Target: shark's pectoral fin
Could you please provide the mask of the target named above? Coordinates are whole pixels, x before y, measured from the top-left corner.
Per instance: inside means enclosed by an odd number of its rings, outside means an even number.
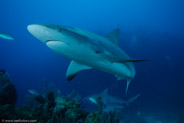
[[[147,60],[133,59],[126,59],[119,57],[108,54],[100,54],[102,58],[103,57],[105,59],[109,60],[111,62],[138,62],[147,61]]]
[[[127,82],[125,94],[127,94],[128,90],[131,80],[129,79],[127,79]]]
[[[121,80],[122,80],[122,78],[116,75],[115,76],[118,81]]]
[[[119,29],[116,29],[110,33],[107,37],[108,39],[117,45],[118,45],[119,33]]]
[[[68,68],[66,75],[67,80],[69,81],[73,79],[77,74],[79,72],[82,70],[89,69],[91,69],[91,67],[84,65],[74,61],[71,61],[71,62]]]

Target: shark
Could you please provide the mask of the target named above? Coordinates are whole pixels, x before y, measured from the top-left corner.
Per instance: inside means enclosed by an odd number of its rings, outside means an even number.
[[[90,101],[90,102],[99,106],[102,107],[102,111],[107,112],[113,111],[116,110],[121,110],[125,108],[127,106],[129,106],[129,104],[135,101],[140,95],[141,94],[138,94],[135,96],[127,100],[124,100],[120,98],[113,96],[109,95],[108,93],[108,89],[105,89],[102,93],[98,94],[92,95],[86,98]]]
[[[80,71],[94,68],[114,75],[117,79],[117,80],[121,80],[125,79],[127,80],[126,93],[127,93],[130,82],[134,79],[136,72],[133,62],[137,62],[144,61],[146,60],[133,59],[128,56],[119,46],[118,42],[119,36],[119,29],[116,29],[106,36],[102,36],[86,30],[78,28],[73,27],[56,25],[52,24],[32,24],[27,26],[28,31],[35,37],[40,40],[45,44],[51,49],[57,53],[66,57],[72,60],[68,68],[66,73],[66,77],[68,81],[72,80]]]
[[[4,39],[13,40],[14,40],[14,38],[8,34],[2,33],[0,33],[0,37]]]

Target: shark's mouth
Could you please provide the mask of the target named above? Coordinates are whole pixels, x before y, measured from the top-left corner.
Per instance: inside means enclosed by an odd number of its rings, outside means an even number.
[[[61,42],[60,40],[46,40],[45,43],[52,42],[52,41],[56,41]]]
[[[56,41],[54,40],[46,40],[45,43],[51,42],[52,41]]]
[[[57,42],[64,43],[69,45],[69,44],[63,41],[59,40],[46,40],[45,42],[46,44],[50,42]]]
[[[45,43],[47,45],[53,45],[51,46],[55,45],[60,46],[66,44],[64,45],[68,45],[69,44],[60,40],[46,40]]]

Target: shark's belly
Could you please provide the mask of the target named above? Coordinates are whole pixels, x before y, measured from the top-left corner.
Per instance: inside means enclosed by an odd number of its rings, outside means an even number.
[[[135,75],[135,69],[130,69],[130,67],[125,64],[121,63],[114,62],[114,63],[111,62],[106,60],[106,59],[101,58],[99,55],[93,52],[85,50],[86,51],[81,52],[75,51],[76,52],[72,54],[75,54],[75,56],[70,56],[69,58],[75,61],[81,63],[79,64],[84,64],[91,67],[108,73],[112,74],[117,77],[116,78],[120,80],[121,79],[133,79]]]
[[[128,64],[113,62],[113,63],[104,58],[100,56],[100,54],[95,52],[95,51],[90,48],[83,45],[79,45],[77,44],[73,45],[67,44],[63,42],[53,42],[49,44],[47,44],[47,45],[56,52],[64,56],[77,62],[81,64],[85,64],[86,65],[97,69],[114,75],[118,78],[116,79],[129,79],[134,78],[135,74],[135,70],[133,66],[133,69],[130,69],[130,66],[126,65]]]
[[[119,80],[124,79],[133,79],[135,75],[135,71],[133,71],[128,67],[124,64],[120,63],[111,63],[107,61],[106,62],[98,61],[100,62],[94,63],[94,68],[95,68],[102,71],[112,74]]]

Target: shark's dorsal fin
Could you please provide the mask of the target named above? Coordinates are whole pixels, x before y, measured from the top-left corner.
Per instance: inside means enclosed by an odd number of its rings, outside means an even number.
[[[140,93],[135,96],[127,100],[127,104],[134,102],[141,94]]]
[[[84,65],[74,61],[71,61],[71,62],[68,68],[66,75],[67,80],[69,81],[73,79],[77,74],[79,72],[82,70],[89,69],[91,69],[91,67]]]
[[[102,92],[102,95],[107,95],[108,93],[108,88],[106,89]]]
[[[128,107],[130,102],[131,103],[135,101],[140,95],[141,94],[137,94],[137,95],[125,101],[125,102]]]
[[[107,37],[108,39],[117,45],[118,45],[119,33],[119,29],[116,29],[110,33]]]

